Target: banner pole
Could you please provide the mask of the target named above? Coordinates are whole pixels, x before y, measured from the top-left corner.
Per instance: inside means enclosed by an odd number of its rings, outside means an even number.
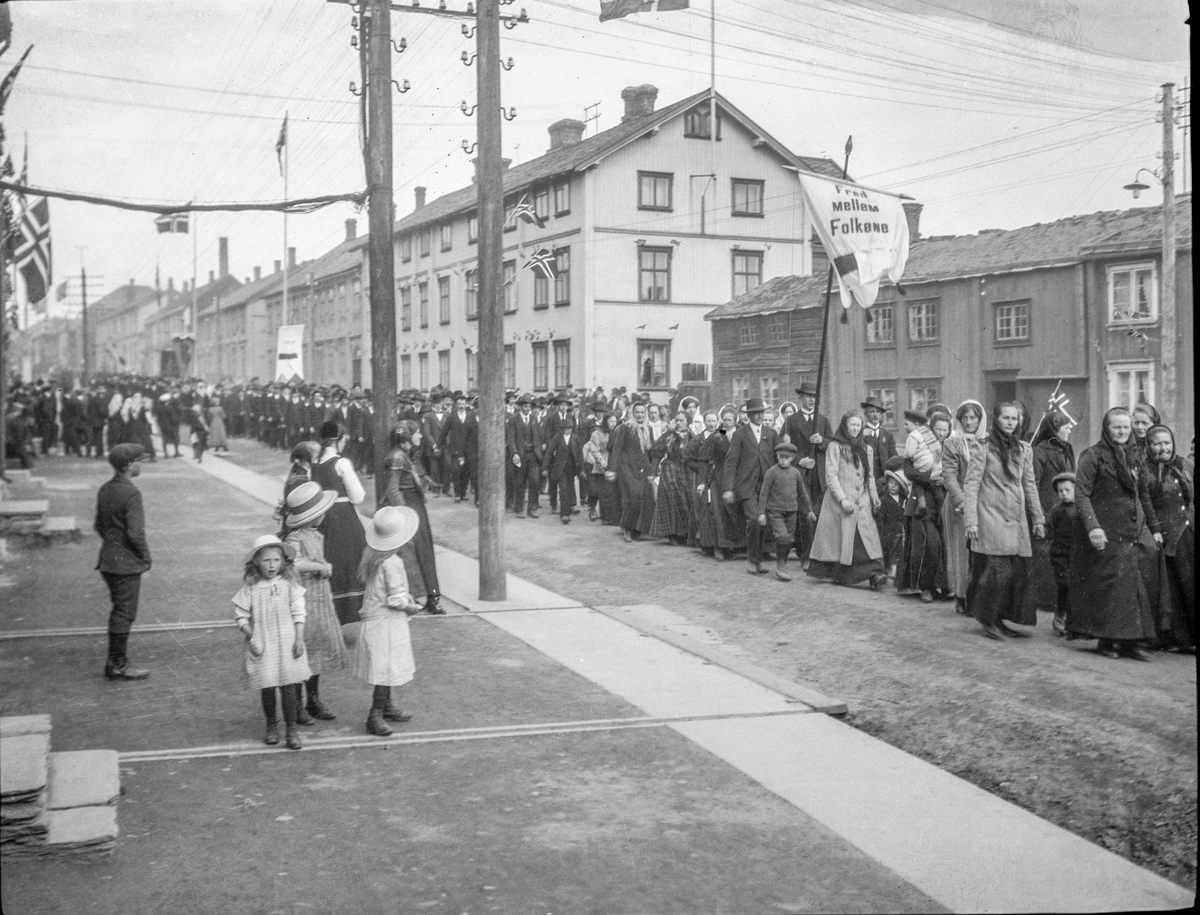
[[[815,427],[819,415],[825,359],[827,350],[832,286],[834,278],[834,270],[832,252],[826,252],[830,259],[823,312],[822,334],[817,373],[816,392],[813,414]],[[845,154],[843,170],[843,177],[848,178],[848,165],[850,154],[852,150],[852,137],[848,137],[845,148]]]

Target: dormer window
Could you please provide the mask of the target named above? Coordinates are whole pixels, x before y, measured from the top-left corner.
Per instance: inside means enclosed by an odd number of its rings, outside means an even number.
[[[710,123],[711,115],[709,103],[705,103],[687,112],[684,117],[684,131],[685,137],[693,138],[710,139],[711,135]],[[717,116],[717,140],[721,141],[721,117]]]

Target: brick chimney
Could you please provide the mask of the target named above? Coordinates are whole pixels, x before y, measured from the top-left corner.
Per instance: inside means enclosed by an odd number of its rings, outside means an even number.
[[[296,247],[288,247],[288,263],[289,269],[296,267]]]
[[[274,273],[280,273],[282,269],[282,262],[279,260],[274,260]]]
[[[173,277],[168,277],[167,290],[172,293],[175,290]]]
[[[261,280],[261,267],[256,265],[253,269],[253,277],[255,281]]]
[[[585,128],[584,122],[567,118],[554,122],[548,129],[550,137],[550,150],[572,146],[578,144],[582,139]]]
[[[622,122],[653,113],[658,92],[657,87],[647,84],[634,87],[627,87],[622,91],[621,96],[625,104],[625,108]]]
[[[345,219],[345,227],[346,233],[345,240],[350,241],[356,238],[356,219]]]
[[[218,241],[219,245],[219,277],[223,279],[229,275],[229,249],[227,237],[219,237]]]
[[[414,209],[419,209],[425,206],[426,202],[426,198],[427,188],[423,186],[418,186],[414,188],[415,205]]]
[[[907,200],[902,202],[902,206],[906,215],[910,236],[910,243],[920,240],[920,231],[919,226],[921,213],[924,205],[914,201]]]
[[[208,283],[211,284],[215,281],[215,272],[210,269]]]

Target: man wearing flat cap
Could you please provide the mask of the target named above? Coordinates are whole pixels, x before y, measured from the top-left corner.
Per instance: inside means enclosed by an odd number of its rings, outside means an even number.
[[[146,456],[142,445],[128,443],[115,446],[107,457],[114,470],[114,477],[102,485],[98,493],[94,529],[102,540],[97,566],[109,590],[112,606],[108,627],[108,656],[103,675],[110,680],[139,680],[149,677],[149,671],[134,669],[128,665],[126,650],[130,631],[137,614],[141,575],[151,568],[151,559],[145,532],[141,493],[131,480],[140,474],[140,462]]]
[[[885,463],[896,454],[896,446],[893,434],[881,425],[888,408],[878,398],[869,397],[859,404],[864,413],[865,420],[862,433],[864,443],[872,447],[874,454],[874,463],[873,472],[877,482],[882,483]]]

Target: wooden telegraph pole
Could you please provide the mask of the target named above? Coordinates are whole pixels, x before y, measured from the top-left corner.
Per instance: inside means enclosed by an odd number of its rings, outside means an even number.
[[[478,144],[477,173],[479,228],[479,318],[477,366],[480,389],[478,469],[479,580],[480,600],[499,601],[506,599],[506,573],[504,556],[505,418],[503,395],[503,284],[502,269],[503,171],[501,159],[501,74],[499,40],[499,0],[479,0],[477,16],[477,88]]]
[[[1174,183],[1174,138],[1175,122],[1173,82],[1162,85],[1162,112],[1161,117],[1163,128],[1162,175],[1162,267],[1160,312],[1161,330],[1160,358],[1161,364],[1161,384],[1157,395],[1158,407],[1168,422],[1180,422],[1176,410],[1176,399],[1178,340],[1176,305],[1176,229]]]

